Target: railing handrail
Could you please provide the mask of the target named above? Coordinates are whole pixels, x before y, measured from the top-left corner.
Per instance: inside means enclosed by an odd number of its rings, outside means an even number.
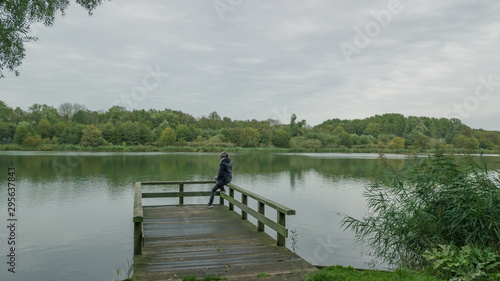
[[[272,200],[266,198],[262,196],[230,183],[227,186],[245,195],[265,204],[266,205],[271,207],[287,215],[295,215],[295,210],[294,210],[276,202]]]
[[[288,215],[295,215],[295,210],[294,210],[272,200],[266,198],[262,196],[235,185],[230,182],[227,186],[231,187],[242,194],[244,194],[260,202],[262,202],[278,211],[282,212]],[[213,180],[200,181],[147,181],[139,182],[143,185],[164,185],[185,184],[202,184],[215,183],[215,181]],[[156,197],[161,197],[160,195]]]
[[[181,184],[203,184],[214,183],[217,181],[213,180],[200,180],[196,181],[142,181],[141,184],[144,185],[162,185]]]
[[[285,246],[285,238],[288,237],[288,230],[286,227],[286,215],[293,215],[297,214],[294,210],[267,198],[230,183],[227,186],[229,190],[229,195],[217,192],[216,195],[220,195],[222,205],[224,199],[229,202],[229,210],[234,210],[234,205],[241,209],[241,217],[246,220],[248,213],[258,220],[258,231],[264,231],[264,224],[277,232],[277,244],[280,246]],[[184,197],[204,196],[209,196],[211,191],[198,191],[184,192],[184,185],[191,184],[202,184],[215,183],[215,180],[210,180],[206,181],[150,181],[136,182],[135,186],[134,203],[134,255],[141,254],[144,240],[143,226],[143,215],[142,198],[179,197],[179,205],[183,205],[183,201]],[[142,185],[175,185],[179,184],[179,192],[152,192],[142,193]],[[277,210],[277,223],[265,216],[265,205]],[[258,211],[251,209],[247,204],[247,197],[253,198],[258,204]],[[242,196],[241,202],[234,198],[234,191],[238,191]]]

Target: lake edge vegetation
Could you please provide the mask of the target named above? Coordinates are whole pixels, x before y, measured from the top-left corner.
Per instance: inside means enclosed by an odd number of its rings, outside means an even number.
[[[445,150],[460,153],[471,151],[493,153],[500,153],[500,132],[480,129],[472,129],[457,119],[406,116],[396,113],[389,113],[362,119],[347,120],[331,119],[312,127],[307,124],[305,120],[298,121],[297,116],[293,113],[288,124],[282,124],[278,119],[256,120],[232,120],[227,117],[220,117],[217,112],[197,118],[181,111],[167,109],[161,110],[128,110],[124,107],[114,106],[105,111],[92,111],[80,104],[63,103],[57,108],[43,104],[34,104],[26,111],[18,107],[13,109],[0,100],[0,150],[38,150],[47,151],[56,150],[111,151],[217,151],[223,149],[234,151],[320,152],[369,152],[406,153],[410,151],[424,151]]]
[[[410,164],[403,167],[393,167],[381,154],[385,177],[368,186],[365,191],[369,213],[361,218],[345,216],[342,222],[344,228],[354,230],[357,240],[370,246],[374,256],[396,268],[407,268],[431,272],[434,276],[447,280],[500,280],[500,213],[498,209],[500,202],[500,180],[498,171],[489,170],[481,156],[469,155],[456,156],[439,152],[424,158],[412,158]]]

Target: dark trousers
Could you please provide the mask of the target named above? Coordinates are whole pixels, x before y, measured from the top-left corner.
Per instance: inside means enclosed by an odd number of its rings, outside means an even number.
[[[208,204],[210,205],[212,204],[214,200],[215,192],[219,189],[224,189],[225,182],[224,184],[222,181],[218,181],[214,186],[211,191],[210,199]]]

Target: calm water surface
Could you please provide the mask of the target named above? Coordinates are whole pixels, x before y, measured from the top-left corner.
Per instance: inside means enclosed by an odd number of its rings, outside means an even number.
[[[133,252],[132,239],[133,235],[132,212],[134,183],[138,181],[161,180],[211,180],[217,174],[219,159],[217,153],[88,153],[66,152],[0,152],[0,223],[0,280],[117,280],[116,268],[121,270],[120,279],[132,262]],[[296,210],[296,215],[287,217],[287,227],[297,233],[295,244],[289,237],[287,247],[296,247],[299,255],[315,265],[342,264],[366,269],[372,260],[366,253],[370,250],[355,242],[352,233],[341,229],[340,222],[344,214],[360,218],[365,212],[364,188],[375,179],[379,168],[377,154],[297,154],[235,153],[230,156],[233,163],[233,183],[278,202]],[[16,274],[8,273],[7,256],[8,252],[7,193],[7,169],[14,166],[16,170],[16,265]],[[146,204],[175,203],[169,199],[144,199]],[[404,156],[388,155],[394,165],[404,165]],[[207,204],[208,198],[186,198],[185,203]],[[145,191],[162,190],[175,190],[177,187],[147,186]],[[211,185],[188,186],[185,190],[209,190]],[[265,212],[274,218],[272,212]]]

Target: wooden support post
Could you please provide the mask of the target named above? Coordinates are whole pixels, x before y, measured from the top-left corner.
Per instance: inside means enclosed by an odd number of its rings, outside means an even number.
[[[259,201],[258,204],[258,212],[263,215],[265,215],[265,204]],[[258,222],[258,229],[256,229],[260,232],[263,232],[265,224],[263,222],[259,221]]]
[[[224,205],[224,199],[221,195],[220,197],[220,189],[219,191],[219,203],[220,205]]]
[[[242,196],[242,204],[246,205],[244,206],[248,205],[248,196],[244,194],[240,195]],[[247,212],[246,212],[242,210],[241,211],[241,216],[242,220],[247,220]]]
[[[134,255],[141,255],[142,253],[142,247],[143,243],[142,238],[142,222],[134,222]]]
[[[134,201],[133,217],[134,227],[134,237],[133,235],[134,243],[134,255],[138,255],[142,254],[143,238],[143,219],[142,196],[142,191],[141,182],[136,182],[135,186]]]
[[[232,198],[234,198],[234,189],[230,188],[232,187],[227,187],[229,188],[229,196]],[[234,211],[234,204],[230,203],[229,204],[229,210]]]
[[[286,228],[286,214],[283,213],[279,211],[277,213],[277,222],[280,226],[281,225]],[[286,242],[285,236],[284,236],[279,233],[277,233],[277,245],[280,246],[285,246]]]
[[[181,207],[184,203],[184,198],[181,194],[181,196],[179,196],[179,204]],[[180,183],[182,184],[179,184],[179,192],[184,192],[184,184]]]

